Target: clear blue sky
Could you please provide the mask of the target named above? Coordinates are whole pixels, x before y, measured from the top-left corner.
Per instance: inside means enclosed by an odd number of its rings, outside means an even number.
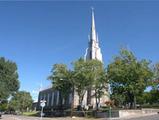
[[[0,2],[0,55],[17,63],[18,67],[19,78],[21,85],[20,90],[25,90],[31,92],[35,99],[38,96],[35,92],[39,90],[41,81],[45,87],[51,84],[46,79],[49,75],[53,64],[58,63],[64,63],[69,65],[72,62],[85,54],[85,50],[88,42],[88,35],[90,30],[91,18],[91,6],[95,7],[95,13],[96,29],[99,35],[100,45],[102,50],[105,66],[111,62],[113,56],[117,54],[121,46],[126,46],[136,54],[139,59],[144,58],[151,60],[154,63],[159,62],[159,2],[123,2],[108,1],[104,2]]]

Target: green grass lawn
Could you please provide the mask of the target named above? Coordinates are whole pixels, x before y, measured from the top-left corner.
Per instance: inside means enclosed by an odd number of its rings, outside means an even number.
[[[30,112],[23,112],[23,115],[30,116],[37,116],[38,111],[37,113],[37,111],[34,111]]]

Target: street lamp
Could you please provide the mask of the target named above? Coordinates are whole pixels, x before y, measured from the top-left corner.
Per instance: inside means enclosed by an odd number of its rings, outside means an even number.
[[[109,107],[109,117],[110,119],[112,115],[111,114],[111,104]]]

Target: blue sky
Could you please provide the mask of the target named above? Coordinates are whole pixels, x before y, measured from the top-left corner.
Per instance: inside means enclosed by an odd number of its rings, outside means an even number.
[[[40,87],[41,82],[45,88],[47,86],[51,83],[46,79],[49,75],[53,64],[58,63],[64,63],[68,65],[73,61],[84,55],[88,42],[88,35],[90,31],[91,19],[91,6],[95,7],[95,15],[96,29],[98,33],[105,65],[109,64],[112,60],[112,56],[116,55],[122,46],[127,47],[134,52],[139,59],[144,58],[148,59],[155,63],[159,61],[158,47],[159,43],[159,2],[142,1],[138,2],[115,1],[95,2],[48,2],[0,2],[0,55],[17,63],[18,67],[19,78],[21,85],[20,90],[25,90],[31,92],[35,100],[37,97],[37,92]]]

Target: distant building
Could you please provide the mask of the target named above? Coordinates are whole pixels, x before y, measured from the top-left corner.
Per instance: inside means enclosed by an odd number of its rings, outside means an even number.
[[[32,105],[32,110],[35,111],[36,111],[38,103],[39,102],[33,102]]]
[[[94,11],[92,9],[92,18],[91,29],[89,37],[89,41],[88,48],[86,50],[85,56],[84,56],[86,61],[87,60],[96,59],[102,62],[103,62],[101,50],[99,46],[99,41],[98,36],[96,32],[95,25]],[[60,92],[52,89],[53,88],[48,88],[50,89],[47,89],[40,91],[38,101],[38,108],[40,108],[40,100],[46,99],[46,105],[45,109],[52,110],[58,109],[58,108],[60,104],[59,100],[60,101],[61,100],[60,96]],[[94,93],[94,90],[89,90],[85,93],[82,105],[93,105],[91,106],[95,107],[95,98],[92,98],[92,94]],[[68,100],[62,100],[63,104],[63,105],[65,108],[69,108],[71,107],[72,99],[72,93],[70,93],[70,94],[67,99]],[[100,101],[101,101],[101,105],[104,105],[105,101],[109,100],[108,93],[106,89],[105,91],[104,91],[106,95],[103,96]],[[75,92],[74,96],[74,100],[73,102],[75,108],[78,104],[78,102],[79,98],[76,92]]]

